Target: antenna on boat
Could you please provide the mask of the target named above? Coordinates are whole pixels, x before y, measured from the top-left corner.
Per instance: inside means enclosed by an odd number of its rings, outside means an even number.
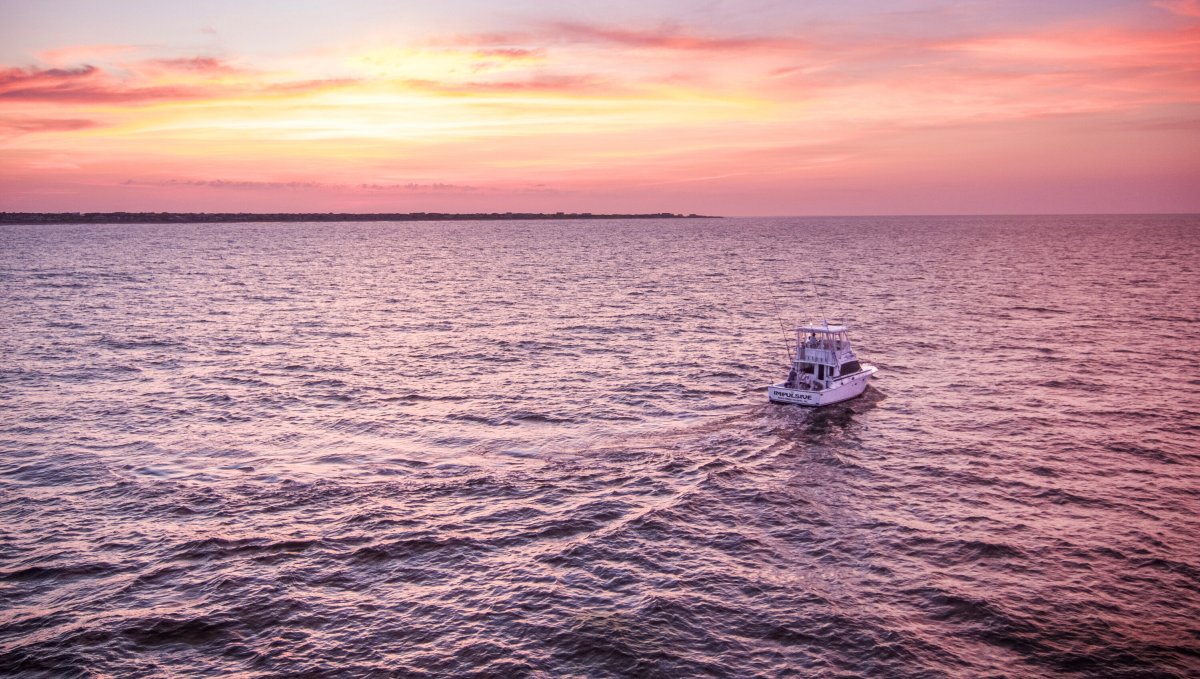
[[[789,366],[795,359],[792,350],[790,336],[782,316],[778,300],[773,291],[768,286],[767,290],[771,297],[775,310],[777,319],[780,325],[784,340],[784,346],[788,356],[788,360]]]
[[[815,278],[810,278],[810,283],[812,287],[814,296],[817,302],[817,307],[821,314],[822,319],[825,325],[829,325],[827,310],[824,304],[823,298],[820,296],[818,287],[817,287]]]

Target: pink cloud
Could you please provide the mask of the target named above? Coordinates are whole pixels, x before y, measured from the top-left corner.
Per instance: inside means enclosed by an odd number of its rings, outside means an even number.
[[[516,92],[598,93],[615,94],[618,89],[613,82],[600,76],[591,74],[534,74],[528,78],[520,80],[451,82],[428,80],[407,80],[402,83],[413,89],[446,94],[474,94]]]
[[[505,33],[485,33],[451,36],[434,41],[433,44],[445,44],[457,46],[509,46],[494,48],[498,52],[511,51],[515,53],[526,52],[524,48],[510,46],[533,44],[608,44],[634,48],[670,51],[719,52],[794,49],[807,47],[808,43],[797,38],[768,35],[747,35],[733,36],[711,35],[692,32],[670,25],[650,29],[626,28],[576,22],[546,22],[533,31]],[[527,51],[540,52],[540,48]]]
[[[545,56],[545,50],[540,48],[536,49],[518,48],[508,47],[510,48],[488,48],[476,50],[473,54],[479,58],[494,59],[517,60],[536,59]]]
[[[97,61],[120,55],[139,51],[140,47],[129,45],[101,44],[94,45],[81,45],[69,46],[43,51],[37,55],[41,60],[53,65],[76,64],[83,62]]]
[[[1194,17],[1200,18],[1200,0],[1158,0],[1153,3],[1155,6],[1181,16]]]
[[[1118,62],[1151,64],[1164,63],[1195,64],[1200,55],[1200,26],[1163,30],[1141,30],[1110,28],[1016,34],[1000,34],[948,42],[933,46],[937,49],[964,52],[1013,61],[1040,62],[1054,66],[1065,60],[1095,64]]]

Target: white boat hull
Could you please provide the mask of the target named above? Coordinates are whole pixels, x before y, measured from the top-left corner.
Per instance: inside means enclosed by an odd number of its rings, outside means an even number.
[[[812,390],[786,387],[784,383],[768,386],[768,395],[771,402],[815,406],[829,405],[857,397],[865,391],[870,377],[877,370],[874,366],[864,365],[862,371],[848,376],[831,380],[829,387],[821,390]]]

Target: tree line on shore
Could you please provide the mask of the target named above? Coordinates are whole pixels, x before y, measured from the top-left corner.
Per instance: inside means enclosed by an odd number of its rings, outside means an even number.
[[[665,219],[714,218],[706,215],[665,213],[618,214],[580,213],[529,213],[507,212],[476,213],[257,213],[135,212],[67,212],[59,213],[1,212],[0,223],[17,224],[135,223],[140,224],[167,223],[299,222],[363,222],[386,221],[453,221],[476,220],[567,220],[590,219]]]

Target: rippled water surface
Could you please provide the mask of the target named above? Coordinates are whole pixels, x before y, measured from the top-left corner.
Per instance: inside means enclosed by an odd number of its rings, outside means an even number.
[[[456,676],[1197,676],[1200,662],[1200,218],[1127,216],[99,226],[0,226],[0,673],[101,676],[222,674]],[[881,368],[864,398],[819,410],[766,404],[765,385],[786,374],[780,322],[824,315],[848,322],[861,357]]]

